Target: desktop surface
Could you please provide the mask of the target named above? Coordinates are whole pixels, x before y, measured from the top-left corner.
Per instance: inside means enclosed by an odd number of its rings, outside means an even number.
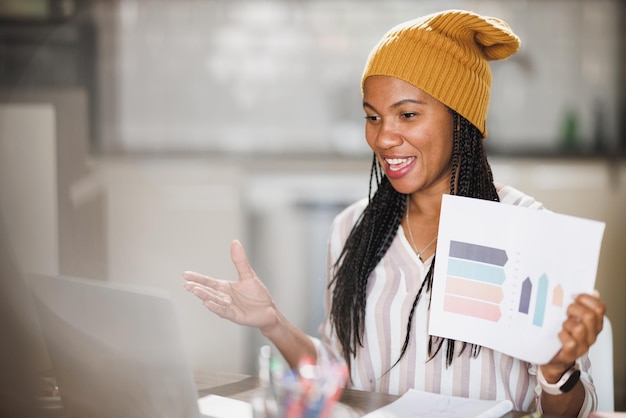
[[[248,402],[260,392],[260,383],[258,377],[235,373],[208,371],[196,371],[194,375],[199,397],[210,395],[216,395]],[[363,391],[345,388],[338,404],[338,414],[333,414],[333,418],[359,417],[391,403],[400,397],[396,395]],[[58,407],[53,409],[43,410],[40,417],[53,418],[75,418]],[[502,418],[523,418],[528,413],[517,411],[506,413]],[[559,418],[553,416],[543,415],[542,418]]]
[[[209,371],[196,371],[194,375],[200,396],[217,395],[249,402],[260,391],[260,383],[258,377],[232,373]],[[338,405],[342,412],[339,416],[334,418],[361,416],[380,408],[396,400],[400,396],[375,392],[370,392],[344,388]],[[503,418],[523,418],[528,413],[520,411],[512,411],[503,416]],[[542,415],[542,418],[559,418],[554,416]]]

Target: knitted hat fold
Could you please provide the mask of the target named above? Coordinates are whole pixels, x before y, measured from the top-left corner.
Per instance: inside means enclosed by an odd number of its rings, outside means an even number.
[[[508,24],[498,18],[482,16],[464,10],[447,10],[401,23],[388,31],[370,53],[364,71],[361,84],[362,89],[367,78],[374,75],[382,75],[394,77],[412,84],[454,110],[476,126],[485,138],[487,136],[486,119],[489,102],[492,75],[488,61],[505,59],[517,52],[520,46],[520,40],[512,31]]]

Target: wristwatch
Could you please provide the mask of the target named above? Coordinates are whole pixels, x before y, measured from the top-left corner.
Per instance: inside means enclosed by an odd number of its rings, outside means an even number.
[[[548,383],[543,375],[541,371],[541,367],[537,366],[537,377],[542,389],[542,391],[552,395],[559,395],[571,391],[580,379],[580,371],[577,362],[574,362],[563,374],[559,380],[555,383]]]

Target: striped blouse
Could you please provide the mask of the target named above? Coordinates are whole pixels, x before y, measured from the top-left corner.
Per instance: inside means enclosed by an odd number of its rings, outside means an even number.
[[[423,295],[416,308],[411,331],[412,336],[405,355],[396,366],[389,370],[399,357],[406,333],[407,319],[415,296],[433,260],[432,256],[423,263],[412,249],[400,227],[394,240],[386,254],[370,276],[367,287],[367,298],[363,347],[358,347],[351,368],[352,388],[400,395],[412,388],[429,392],[479,399],[509,399],[516,410],[530,411],[541,410],[540,401],[541,390],[536,379],[536,366],[493,350],[483,347],[477,358],[472,358],[468,347],[448,368],[445,364],[445,349],[441,350],[435,358],[428,362],[428,302],[428,294]],[[335,218],[331,228],[328,259],[328,277],[332,276],[332,265],[337,258],[352,227],[367,204],[367,199],[362,199],[347,208]],[[329,319],[331,292],[327,290],[325,300],[326,315],[319,329],[322,340],[313,338],[320,358],[341,358],[341,348]],[[588,372],[590,367],[587,357],[583,356],[578,360],[586,395],[579,416],[584,417],[596,408],[597,401],[592,381]],[[538,209],[544,208],[541,203],[509,186],[497,186],[500,202]],[[455,350],[459,353],[461,344],[455,344]]]

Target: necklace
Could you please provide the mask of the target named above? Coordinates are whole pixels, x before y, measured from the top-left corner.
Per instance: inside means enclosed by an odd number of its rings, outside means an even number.
[[[416,246],[410,225],[409,220],[410,203],[407,197],[406,225],[409,233],[409,237],[411,241],[412,248],[416,253],[419,259],[423,262],[422,255],[438,238],[437,234],[420,252]]]

